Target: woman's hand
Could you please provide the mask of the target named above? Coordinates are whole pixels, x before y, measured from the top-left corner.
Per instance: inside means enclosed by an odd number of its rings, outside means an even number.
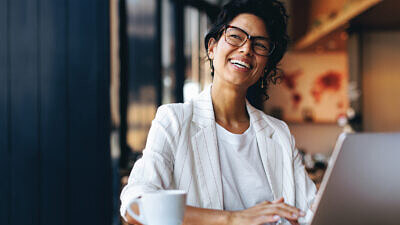
[[[285,204],[283,198],[278,199],[278,200],[270,202],[264,202],[245,210],[232,212],[227,211],[199,208],[188,206],[186,206],[186,209],[184,221],[183,225],[202,224],[209,224],[212,220],[212,224],[221,225],[260,225],[266,223],[277,222],[280,218],[284,218],[289,221],[293,225],[298,225],[297,218],[304,216],[304,213],[292,206]],[[129,224],[140,224],[126,213],[126,216]],[[138,214],[139,210],[137,204],[132,204],[131,209]]]
[[[234,225],[240,225],[244,224],[253,225],[260,225],[266,223],[277,222],[280,218],[284,218],[288,220],[291,224],[296,225],[299,223],[297,221],[299,217],[305,216],[305,213],[294,207],[284,203],[284,199],[280,197],[280,199],[270,202],[267,201],[245,210],[232,212],[229,218],[229,224]]]

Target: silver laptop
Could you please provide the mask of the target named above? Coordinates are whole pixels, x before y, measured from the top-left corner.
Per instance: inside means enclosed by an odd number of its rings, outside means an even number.
[[[400,133],[367,133],[365,134],[343,134],[339,137],[328,168],[320,188],[321,194],[316,199],[318,206],[310,225],[375,225],[379,224],[392,225],[400,225]]]

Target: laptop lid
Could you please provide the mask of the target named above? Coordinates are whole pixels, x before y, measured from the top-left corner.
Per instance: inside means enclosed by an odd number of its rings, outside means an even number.
[[[367,225],[385,224],[386,225],[400,225],[400,133],[363,133],[361,134],[342,134],[337,141],[332,157],[325,176],[321,185],[320,191],[316,200],[318,206],[312,221],[310,225],[356,225],[360,224]]]

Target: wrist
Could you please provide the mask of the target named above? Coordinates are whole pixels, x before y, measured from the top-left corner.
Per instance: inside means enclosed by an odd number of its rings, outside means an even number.
[[[236,212],[232,211],[226,211],[225,222],[224,224],[229,225],[230,225],[234,224],[234,220]]]

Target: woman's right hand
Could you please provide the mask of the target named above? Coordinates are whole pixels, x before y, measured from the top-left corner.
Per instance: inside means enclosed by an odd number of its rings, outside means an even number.
[[[277,222],[280,218],[284,218],[293,224],[298,224],[297,220],[300,217],[305,216],[305,213],[298,209],[292,206],[285,204],[283,198],[279,199],[271,202],[267,201],[261,203],[253,207],[244,210],[232,212],[229,217],[229,224],[234,225],[240,225],[244,224],[253,225],[260,225],[266,223]]]

